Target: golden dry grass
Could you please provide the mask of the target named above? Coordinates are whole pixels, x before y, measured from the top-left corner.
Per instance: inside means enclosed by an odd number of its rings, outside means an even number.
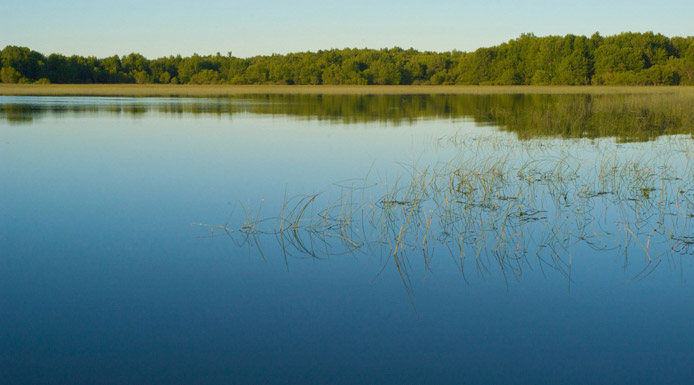
[[[47,96],[125,96],[148,97],[219,97],[237,95],[268,94],[305,94],[354,95],[455,94],[626,94],[652,94],[685,94],[694,95],[694,87],[679,86],[675,87],[611,86],[430,86],[426,85],[408,86],[334,86],[330,85],[314,86],[257,85],[170,85],[104,84],[79,85],[73,84],[0,84],[0,95]]]

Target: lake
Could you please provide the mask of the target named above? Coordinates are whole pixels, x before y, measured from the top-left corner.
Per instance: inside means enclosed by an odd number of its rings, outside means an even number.
[[[694,353],[694,295],[691,278],[694,273],[694,99],[673,95],[441,95],[437,96],[279,95],[213,98],[0,97],[0,384],[148,383],[319,384],[493,383],[497,384],[688,383],[694,374],[691,358]]]

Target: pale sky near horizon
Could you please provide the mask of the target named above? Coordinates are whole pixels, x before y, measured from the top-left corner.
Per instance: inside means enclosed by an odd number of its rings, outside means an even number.
[[[480,47],[496,45],[518,37],[522,33],[533,33],[539,36],[572,34],[589,36],[598,31],[604,36],[628,31],[639,32],[651,31],[669,36],[694,36],[694,1],[675,0],[659,5],[652,1],[597,0],[575,1],[512,0],[456,1],[442,0],[430,5],[423,1],[395,0],[378,1],[355,0],[340,2],[310,0],[284,1],[226,1],[200,0],[196,2],[176,0],[139,1],[135,0],[108,1],[96,0],[0,0],[0,49],[8,45],[25,46],[45,54],[55,53],[102,57],[138,52],[149,58],[180,54],[186,56],[196,53],[203,55],[233,51],[234,56],[242,57],[345,47],[370,48],[400,47],[434,51],[472,51]]]

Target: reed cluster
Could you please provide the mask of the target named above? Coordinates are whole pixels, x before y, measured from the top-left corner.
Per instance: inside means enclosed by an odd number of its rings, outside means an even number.
[[[462,155],[448,162],[422,166],[410,165],[401,176],[393,180],[381,180],[368,176],[350,185],[340,185],[337,194],[312,194],[286,197],[279,213],[260,215],[262,205],[254,210],[246,204],[223,225],[206,225],[213,233],[228,236],[239,246],[252,246],[261,250],[269,242],[275,242],[286,258],[329,258],[340,255],[364,255],[394,265],[409,293],[412,263],[420,263],[429,270],[435,258],[452,257],[464,278],[470,268],[482,275],[498,271],[506,277],[521,278],[526,270],[555,271],[571,279],[572,255],[588,252],[601,253],[623,259],[625,265],[639,260],[644,267],[633,279],[645,278],[661,263],[671,263],[681,256],[694,254],[694,237],[690,236],[694,209],[694,153],[689,139],[673,137],[646,145],[653,151],[647,157],[637,151],[632,157],[615,152],[614,142],[594,142],[592,154],[600,154],[595,160],[586,161],[580,145],[548,146],[542,141],[500,143],[496,137],[485,140],[450,137],[437,141],[439,146],[459,146]]]

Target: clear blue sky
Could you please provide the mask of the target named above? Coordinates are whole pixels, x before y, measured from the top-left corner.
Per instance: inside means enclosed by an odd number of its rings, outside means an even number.
[[[224,1],[200,0],[196,1],[76,0],[0,0],[0,48],[9,45],[25,46],[45,54],[54,53],[88,55],[100,57],[138,52],[149,58],[178,54],[208,54],[233,52],[234,56],[246,57],[255,55],[350,47],[380,48],[397,46],[422,50],[445,51],[453,50],[470,51],[480,47],[495,45],[517,37],[522,33],[532,32],[539,36],[574,34],[588,36],[597,31],[604,35],[628,31],[639,32],[652,31],[670,36],[694,36],[694,0],[674,0],[659,5],[655,1],[593,0],[582,1],[504,0],[431,2],[402,0],[398,1],[354,0],[335,2],[315,0],[283,1],[266,0]]]

